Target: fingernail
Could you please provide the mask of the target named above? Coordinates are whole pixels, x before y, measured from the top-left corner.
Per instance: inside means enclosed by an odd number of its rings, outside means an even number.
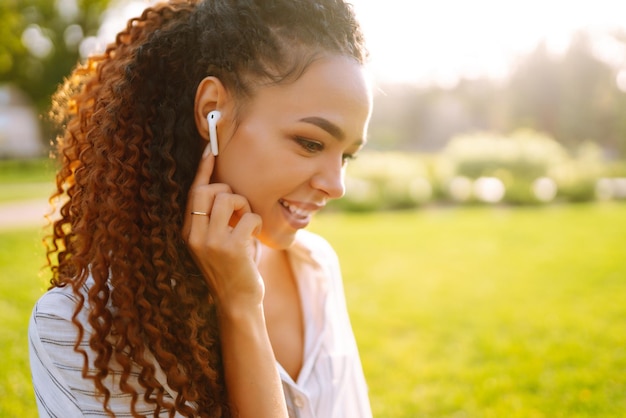
[[[210,143],[207,143],[207,145],[204,150],[202,156],[203,159],[207,158],[211,153]]]

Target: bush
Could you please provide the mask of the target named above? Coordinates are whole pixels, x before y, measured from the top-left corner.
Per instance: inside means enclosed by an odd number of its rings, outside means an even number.
[[[441,153],[434,155],[392,152],[365,152],[347,167],[346,178],[346,197],[330,204],[334,209],[352,211],[366,211],[416,208],[432,202],[444,202],[456,204],[491,204],[534,205],[547,204],[554,201],[569,202],[579,202],[600,199],[626,199],[626,162],[605,162],[600,147],[592,143],[583,143],[573,154],[569,154],[561,145],[547,135],[527,130],[507,136],[490,133],[476,133],[455,137]]]
[[[424,161],[415,155],[390,152],[385,153],[377,152],[363,152],[358,159],[348,164],[346,176],[346,194],[344,198],[332,203],[332,207],[340,209],[355,211],[367,211],[385,209],[398,209],[413,208],[429,201],[432,195],[432,188],[427,167]]]
[[[568,155],[564,148],[550,137],[536,132],[525,130],[506,136],[489,133],[478,133],[458,136],[452,139],[442,154],[448,165],[448,175],[453,177],[443,177],[439,180],[444,184],[448,183],[454,178],[460,176],[468,178],[475,181],[481,178],[495,178],[500,180],[506,189],[502,200],[507,203],[520,204],[535,204],[544,201],[541,197],[536,195],[536,180],[550,178],[549,173],[551,168],[568,160]]]

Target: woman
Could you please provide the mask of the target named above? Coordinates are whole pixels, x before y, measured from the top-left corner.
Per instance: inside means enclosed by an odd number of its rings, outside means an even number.
[[[363,146],[372,100],[363,69],[364,53],[362,37],[351,8],[340,0],[173,1],[146,10],[140,18],[132,20],[103,55],[76,69],[55,98],[57,114],[66,127],[57,151],[63,163],[57,177],[58,197],[66,198],[50,239],[51,290],[38,301],[31,320],[29,334],[34,387],[41,416],[72,416],[329,417],[371,417],[363,373],[347,313],[336,255],[323,239],[303,230],[317,210],[344,193],[343,167]]]

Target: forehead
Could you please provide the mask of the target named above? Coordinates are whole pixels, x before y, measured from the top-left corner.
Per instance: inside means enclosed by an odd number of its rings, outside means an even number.
[[[293,121],[313,116],[327,119],[340,126],[349,134],[362,135],[370,115],[372,98],[370,84],[365,70],[362,65],[350,58],[341,56],[334,56],[321,58],[312,62],[300,77],[294,81],[282,84],[261,87],[256,92],[250,104],[255,111],[267,113],[271,120]]]

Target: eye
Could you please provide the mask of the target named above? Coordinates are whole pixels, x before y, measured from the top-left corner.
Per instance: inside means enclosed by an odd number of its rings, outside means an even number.
[[[295,137],[296,142],[306,151],[309,153],[316,153],[321,151],[324,149],[324,145],[322,143],[304,138],[300,137]]]

